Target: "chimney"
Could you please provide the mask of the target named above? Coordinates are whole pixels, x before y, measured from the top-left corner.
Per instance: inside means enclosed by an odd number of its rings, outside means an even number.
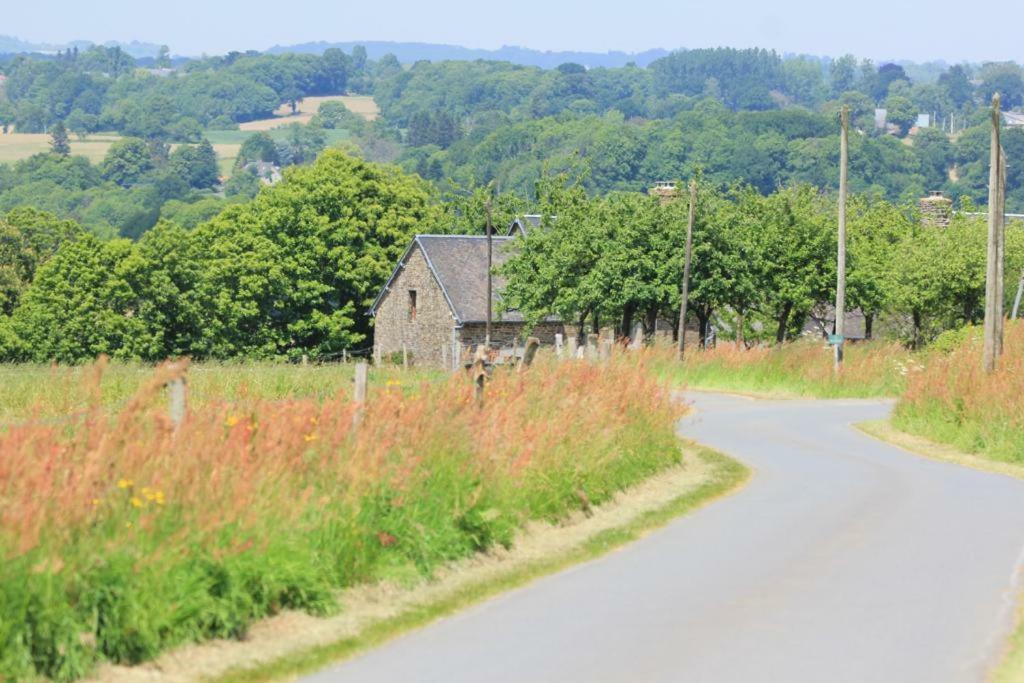
[[[936,227],[943,228],[948,227],[952,219],[952,200],[944,196],[941,191],[931,191],[928,196],[920,199],[919,204],[921,215],[921,222],[924,227]]]
[[[675,199],[678,195],[677,184],[673,181],[657,181],[649,191],[649,194],[658,197],[661,203],[665,204]]]

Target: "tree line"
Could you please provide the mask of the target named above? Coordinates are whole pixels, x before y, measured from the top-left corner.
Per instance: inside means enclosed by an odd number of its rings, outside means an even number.
[[[658,319],[667,320],[677,329],[688,201],[684,198],[665,203],[642,193],[617,193],[589,198],[578,181],[567,185],[564,177],[543,182],[541,210],[545,217],[540,227],[529,232],[502,271],[509,281],[502,302],[536,322],[553,313],[585,330],[613,326],[623,335],[630,335],[638,321],[650,335]],[[704,179],[699,183],[689,307],[705,342],[713,325],[719,337],[743,343],[778,343],[800,336],[809,318],[826,319],[835,296],[836,208],[834,196],[807,185],[793,185],[764,196],[747,184],[718,185]],[[987,227],[984,218],[957,214],[947,228],[922,223],[915,206],[859,195],[852,197],[848,210],[847,303],[864,313],[867,337],[885,335],[917,348],[946,330],[981,321],[983,314]],[[1010,230],[1007,243],[1008,272],[1019,273],[1024,266],[1024,225]]]

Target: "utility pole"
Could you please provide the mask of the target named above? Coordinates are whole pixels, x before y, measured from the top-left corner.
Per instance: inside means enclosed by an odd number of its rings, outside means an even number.
[[[690,276],[692,256],[692,239],[695,220],[695,209],[697,190],[696,180],[691,179],[689,185],[689,208],[684,261],[684,269],[680,313],[678,327],[678,351],[679,359],[683,360],[685,349],[685,324],[688,305]]]
[[[841,111],[840,166],[838,209],[838,242],[837,265],[837,283],[835,313],[835,326],[834,335],[832,340],[835,348],[835,362],[834,369],[837,374],[842,370],[845,339],[846,256],[846,211],[847,189],[849,106],[844,106]]]
[[[988,238],[986,280],[986,298],[984,328],[983,367],[986,372],[994,372],[997,366],[998,357],[1002,346],[1000,337],[1003,299],[1003,292],[998,288],[1000,277],[1000,247],[1004,208],[1001,204],[1001,183],[1002,155],[1000,139],[1001,114],[999,93],[995,93],[992,98],[990,154],[990,170],[988,204]]]
[[[493,244],[492,235],[493,231],[490,189],[488,189],[488,196],[486,204],[487,255],[487,289],[486,296],[487,300],[485,338],[485,346],[489,354],[491,345],[492,311],[492,278]]]

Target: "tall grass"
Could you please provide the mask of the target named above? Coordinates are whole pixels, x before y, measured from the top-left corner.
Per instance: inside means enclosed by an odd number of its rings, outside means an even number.
[[[660,377],[691,388],[821,398],[897,396],[902,390],[905,374],[915,365],[909,353],[900,345],[878,341],[847,344],[844,367],[839,375],[834,372],[833,350],[819,341],[802,340],[784,345],[746,349],[726,342],[707,350],[693,349],[687,351],[684,362],[676,361],[674,349],[662,347],[652,352],[657,359],[652,365]]]
[[[93,399],[83,417],[70,423],[29,422],[0,428],[0,679],[41,675],[62,681],[81,677],[99,660],[138,663],[175,644],[208,638],[242,636],[254,620],[288,607],[318,613],[337,609],[333,597],[336,588],[379,579],[428,575],[440,564],[512,540],[515,530],[528,519],[557,519],[605,500],[616,491],[680,460],[672,426],[678,412],[667,392],[636,359],[621,358],[601,366],[580,363],[542,364],[525,373],[498,372],[488,388],[486,406],[478,407],[465,377],[410,386],[398,379],[374,387],[357,429],[347,391],[331,397],[268,401],[253,395],[199,404],[176,431],[165,417],[162,392],[169,368],[157,369],[122,409],[112,413],[101,402],[102,364],[81,374]]]
[[[95,368],[91,366],[0,365],[0,424],[35,417],[39,418],[58,417],[85,411],[99,403],[108,409],[119,409],[152,377],[154,366],[140,363],[113,362],[105,365],[98,381],[94,380]],[[190,404],[198,406],[224,401],[263,399],[272,400],[311,398],[322,400],[333,397],[352,383],[354,366],[350,364],[301,365],[268,362],[224,363],[206,362],[191,365],[188,377]],[[390,381],[410,378],[395,367],[383,366],[371,368],[370,383],[385,385]],[[416,379],[439,379],[443,374],[426,370],[415,370],[412,376]]]
[[[925,370],[912,373],[894,412],[893,423],[899,428],[967,451],[1010,462],[1024,463],[1024,321],[1007,323],[1004,351],[996,373],[988,374],[981,369],[982,339],[978,334],[965,334],[959,346],[947,354],[935,353],[928,357]]]

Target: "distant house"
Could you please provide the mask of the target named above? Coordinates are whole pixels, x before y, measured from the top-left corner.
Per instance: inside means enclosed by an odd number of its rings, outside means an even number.
[[[1008,127],[1024,127],[1024,113],[1020,112],[1003,112],[1003,116],[1004,124]]]
[[[257,176],[264,184],[273,185],[280,181],[283,177],[282,171],[281,167],[271,162],[261,161],[254,161],[246,164],[243,168]]]
[[[485,343],[487,311],[487,236],[420,234],[414,238],[370,309],[370,313],[374,318],[374,357],[378,360],[399,359],[404,349],[416,366],[452,369],[459,367],[464,351]],[[504,278],[493,276],[491,345],[509,349],[522,344],[525,327],[523,316],[514,310],[499,314]],[[507,261],[517,238],[513,236],[494,236],[491,262],[495,268]],[[551,317],[530,330],[530,334],[539,338],[542,344],[553,344],[556,333],[564,332],[561,321]],[[513,223],[509,230],[510,235],[523,234],[536,224],[529,216]]]
[[[514,219],[506,235],[512,237],[519,235],[524,236],[532,229],[540,225],[542,218],[540,214],[528,214]]]

